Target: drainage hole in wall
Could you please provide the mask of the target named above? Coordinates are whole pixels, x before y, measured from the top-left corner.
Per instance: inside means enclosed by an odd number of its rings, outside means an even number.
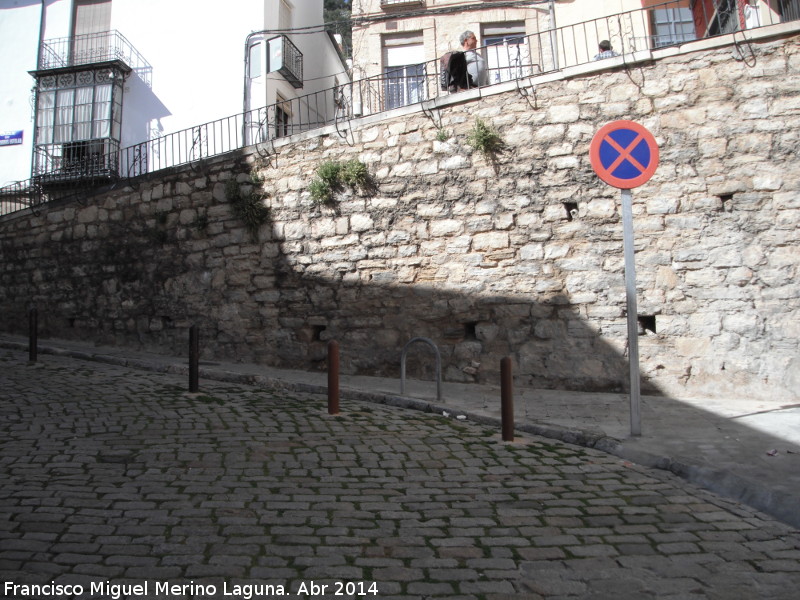
[[[313,328],[313,341],[322,341],[322,333],[326,330],[326,326],[322,325],[314,325]]]
[[[477,335],[476,328],[477,324],[476,322],[466,322],[462,325],[464,325],[464,340],[477,340]]]
[[[721,202],[720,208],[720,212],[728,212],[732,211],[732,206],[733,194],[725,194],[718,196],[718,197]]]
[[[640,315],[636,317],[638,322],[639,335],[645,335],[649,331],[653,333],[657,333],[656,326],[656,315]]]
[[[572,221],[578,217],[578,204],[575,202],[564,202],[563,205],[566,212],[566,216],[568,221]]]

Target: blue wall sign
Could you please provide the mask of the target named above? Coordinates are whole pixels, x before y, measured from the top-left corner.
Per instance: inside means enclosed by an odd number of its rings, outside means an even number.
[[[21,129],[20,131],[0,133],[0,146],[4,146],[19,145],[23,143],[23,132]]]

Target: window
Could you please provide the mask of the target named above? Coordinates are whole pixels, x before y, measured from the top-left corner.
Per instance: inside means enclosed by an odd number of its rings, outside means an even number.
[[[114,68],[109,68],[46,76],[39,79],[37,92],[34,172],[38,174],[56,171],[68,171],[75,174],[80,166],[93,170],[103,162],[96,158],[97,153],[118,146],[121,133],[122,74]]]
[[[290,123],[291,121],[291,115],[288,102],[279,95],[278,94],[275,106],[275,137],[283,137],[291,135]]]
[[[426,77],[424,59],[424,48],[421,32],[385,36],[383,40],[384,89],[386,110],[412,104],[426,99]]]
[[[75,0],[74,8],[73,35],[74,36],[103,32],[110,30],[112,0]]]
[[[406,7],[416,5],[424,5],[424,0],[380,0],[381,8],[385,9],[397,7]]]
[[[734,32],[739,29],[739,15],[736,0],[716,0],[713,9],[713,15],[708,15],[710,19],[707,32],[708,36],[721,35]]]
[[[687,8],[667,8],[651,10],[652,33],[651,48],[658,48],[682,43],[696,39],[694,19],[691,10]]]
[[[756,28],[761,26],[760,8],[756,5],[753,5],[749,3],[745,3],[743,7],[742,6],[744,21],[744,25],[746,29]]]
[[[783,22],[800,19],[800,0],[781,0],[779,5],[782,20]]]
[[[386,110],[419,102],[425,99],[425,83],[424,64],[417,64],[398,67],[385,67],[385,76]]]
[[[262,42],[258,42],[251,45],[249,49],[248,66],[248,77],[252,79],[260,77],[263,73],[262,56],[263,49]]]
[[[486,55],[489,83],[492,84],[515,79],[531,74],[531,66],[530,55],[526,41],[524,21],[482,25],[482,43]]]
[[[37,144],[60,143],[106,137],[111,137],[112,110],[112,85],[99,85],[91,87],[82,87],[74,89],[64,89],[40,93],[37,111]]]
[[[36,120],[37,129],[36,144],[46,144],[53,142],[54,132],[55,106],[55,99],[56,93],[53,91],[39,93],[38,100]]]
[[[96,58],[108,55],[108,37],[93,35],[110,30],[112,0],[75,0],[73,20],[72,63],[85,64],[91,62]]]

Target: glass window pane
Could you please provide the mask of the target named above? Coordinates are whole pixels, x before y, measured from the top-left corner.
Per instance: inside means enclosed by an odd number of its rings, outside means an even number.
[[[685,8],[656,9],[652,11],[653,23],[653,41],[652,46],[656,48],[670,45],[677,44],[696,39],[695,26],[691,9]]]
[[[257,78],[261,76],[263,67],[262,64],[262,46],[261,41],[252,45],[249,50],[249,78]]]
[[[269,55],[268,60],[268,68],[269,72],[277,71],[283,67],[283,38],[279,36],[278,38],[274,38],[268,41],[268,51]]]
[[[528,51],[524,36],[514,35],[501,36],[484,38],[485,49],[490,83],[495,83],[512,80],[530,73],[530,69],[522,69],[528,67],[530,62]]]
[[[37,127],[37,135],[36,144],[42,144],[53,143],[53,130],[55,115],[55,92],[43,92],[39,94],[38,101],[37,119],[36,123]]]
[[[74,105],[74,90],[62,90],[57,93],[57,105],[56,112],[54,141],[58,143],[71,141],[72,137],[72,128]]]
[[[425,64],[417,64],[398,67],[386,67],[385,72],[386,109],[391,109],[422,101],[426,98],[425,77]]]
[[[102,85],[96,87],[95,91],[94,106],[94,118],[92,138],[102,138],[111,136],[111,125],[110,121],[111,115],[112,85]]]
[[[75,102],[73,140],[83,140],[90,139],[92,115],[93,87],[85,87],[76,89]]]

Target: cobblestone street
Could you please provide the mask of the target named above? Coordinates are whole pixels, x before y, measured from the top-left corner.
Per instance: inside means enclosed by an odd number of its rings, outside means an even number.
[[[800,533],[749,508],[704,492],[665,472],[645,469],[602,453],[540,438],[524,437],[505,444],[493,428],[442,416],[367,403],[343,402],[341,416],[328,416],[324,397],[277,392],[238,384],[202,381],[200,394],[188,394],[182,377],[51,355],[30,366],[24,353],[1,350],[0,355],[0,464],[0,569],[6,598],[264,598],[284,594],[293,597],[438,598],[755,599],[795,599],[800,585]]]

